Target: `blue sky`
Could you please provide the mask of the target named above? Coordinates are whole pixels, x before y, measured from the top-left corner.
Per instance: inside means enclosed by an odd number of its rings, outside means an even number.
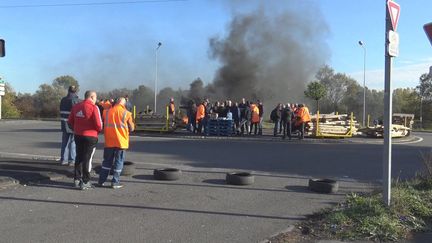
[[[115,88],[136,88],[140,83],[152,88],[155,77],[155,50],[158,42],[163,42],[158,52],[158,73],[159,87],[187,88],[189,83],[199,76],[206,83],[212,81],[216,71],[220,64],[209,57],[209,38],[216,36],[224,37],[227,33],[227,27],[235,13],[246,13],[255,9],[261,4],[280,12],[285,8],[308,10],[317,16],[317,21],[322,22],[323,29],[328,28],[330,33],[321,41],[328,46],[330,55],[326,57],[327,63],[338,72],[346,73],[362,83],[363,79],[363,50],[358,44],[359,39],[363,41],[367,50],[366,67],[366,85],[373,89],[383,89],[385,0],[348,1],[344,0],[280,0],[258,1],[197,0],[179,1],[152,1],[136,4],[53,7],[10,8],[5,6],[70,3],[132,2],[125,0],[0,0],[0,38],[6,40],[6,57],[0,59],[0,76],[12,85],[16,91],[33,93],[41,83],[51,83],[54,78],[63,75],[72,75],[79,81],[83,89],[109,90]],[[432,64],[432,48],[423,31],[422,27],[425,23],[432,22],[432,0],[399,0],[401,11],[398,28],[400,39],[400,56],[394,59],[392,80],[394,88],[415,87],[421,74],[427,72]]]

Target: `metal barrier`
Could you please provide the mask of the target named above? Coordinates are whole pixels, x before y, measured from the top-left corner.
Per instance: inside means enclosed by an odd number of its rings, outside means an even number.
[[[143,131],[164,132],[171,132],[175,130],[175,126],[171,126],[170,123],[171,118],[169,112],[169,108],[170,107],[166,106],[166,116],[160,116],[156,114],[147,114],[139,115],[137,116],[136,112],[136,108],[134,105],[133,111],[134,115],[133,113],[134,120],[136,127],[135,131]]]

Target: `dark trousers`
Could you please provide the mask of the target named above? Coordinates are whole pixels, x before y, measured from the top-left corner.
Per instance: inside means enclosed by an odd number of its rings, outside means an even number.
[[[283,122],[283,138],[285,139],[287,135],[289,139],[291,139],[292,123],[291,121],[285,122],[284,120]]]
[[[254,135],[257,135],[258,131],[258,129],[259,123],[252,123],[250,131],[250,134],[252,134],[252,130],[254,130]]]
[[[300,123],[302,124],[297,124],[294,126],[293,127],[293,131],[298,131],[299,135],[299,139],[303,139],[304,137],[304,132],[306,124],[304,123]]]
[[[197,131],[200,135],[201,134],[203,129],[203,127],[204,119],[200,119],[196,122],[198,122]]]
[[[92,160],[96,147],[97,141],[98,143],[98,138],[94,137],[83,136],[75,135],[76,151],[75,167],[74,174],[74,180],[82,180],[86,184],[90,179],[90,172],[92,168]]]

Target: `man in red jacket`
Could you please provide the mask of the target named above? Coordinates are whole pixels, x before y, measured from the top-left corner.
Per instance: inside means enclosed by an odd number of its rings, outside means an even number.
[[[99,109],[95,104],[97,99],[96,91],[85,91],[85,100],[73,106],[70,114],[68,118],[68,122],[73,130],[76,144],[76,153],[74,177],[74,184],[76,188],[80,188],[82,190],[92,188],[90,181],[90,175],[92,158],[94,154],[98,140],[98,134],[102,129],[102,121]]]

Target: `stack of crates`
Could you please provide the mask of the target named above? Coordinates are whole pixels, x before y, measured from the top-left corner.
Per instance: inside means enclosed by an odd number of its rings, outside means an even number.
[[[208,131],[210,136],[232,136],[234,133],[234,122],[233,120],[219,119],[221,118],[217,119],[213,119],[209,120],[208,127]]]
[[[210,119],[207,125],[208,125],[207,132],[208,130],[208,135],[213,136],[218,136],[219,132],[218,124],[218,120],[216,119]]]

